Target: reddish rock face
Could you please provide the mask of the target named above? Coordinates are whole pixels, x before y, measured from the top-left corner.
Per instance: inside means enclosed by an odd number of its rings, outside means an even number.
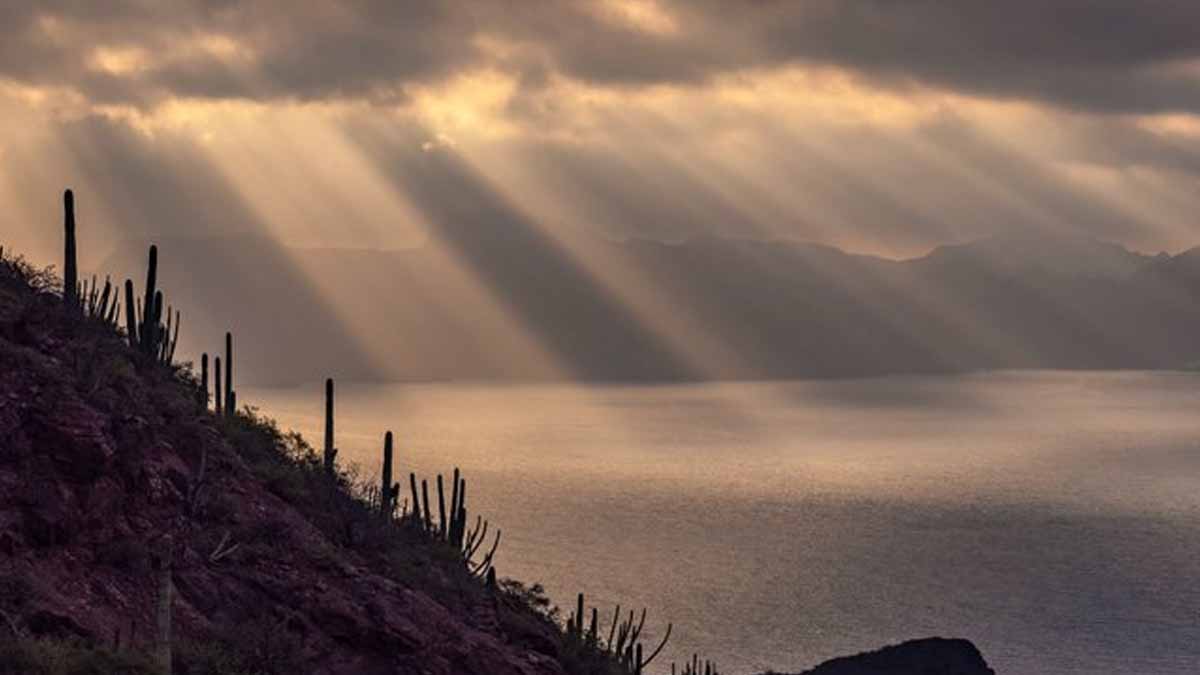
[[[558,634],[551,624],[512,599],[468,579],[454,561],[415,538],[405,547],[363,547],[339,536],[338,512],[296,501],[286,471],[269,480],[253,469],[231,435],[195,402],[195,394],[164,369],[139,362],[113,332],[66,316],[52,297],[37,295],[0,275],[0,609],[28,634],[78,637],[109,645],[148,647],[152,642],[158,584],[154,561],[168,554],[173,562],[173,623],[179,672],[188,673],[188,657],[203,646],[245,651],[289,665],[295,673],[382,673],[545,675],[563,672],[557,662]],[[213,555],[225,536],[238,549],[218,560]]]

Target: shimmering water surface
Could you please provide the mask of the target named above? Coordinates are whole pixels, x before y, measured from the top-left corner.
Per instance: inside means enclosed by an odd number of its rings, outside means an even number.
[[[668,658],[700,651],[732,672],[806,668],[826,658],[922,635],[972,638],[999,673],[1200,673],[1200,374],[1020,372],[948,377],[904,377],[873,380],[644,386],[504,385],[500,384],[338,385],[337,416],[340,457],[376,474],[384,430],[396,432],[400,470],[426,475],[460,466],[470,482],[470,506],[505,529],[498,564],[500,575],[543,582],[556,603],[568,607],[579,590],[611,612],[613,602],[650,608],[648,624],[676,623]],[[243,398],[320,445],[323,408],[319,383],[310,388],[239,391]]]

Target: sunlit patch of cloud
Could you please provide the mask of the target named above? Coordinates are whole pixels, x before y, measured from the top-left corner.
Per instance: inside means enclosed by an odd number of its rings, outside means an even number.
[[[680,30],[679,22],[669,9],[655,0],[602,0],[589,8],[603,19],[624,26],[651,34],[668,36],[677,34]]]

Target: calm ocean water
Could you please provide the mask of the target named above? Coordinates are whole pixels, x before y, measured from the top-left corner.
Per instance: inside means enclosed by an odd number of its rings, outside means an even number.
[[[851,381],[637,386],[449,384],[364,386],[338,384],[337,415],[340,460],[358,462],[364,474],[377,473],[384,430],[396,432],[399,468],[425,475],[461,466],[470,484],[470,507],[505,529],[497,567],[502,576],[542,582],[558,605],[567,607],[579,590],[611,613],[612,604],[646,606],[654,629],[676,623],[667,661],[699,651],[733,673],[806,668],[824,659],[909,638],[937,635],[971,638],[1000,673],[1200,673],[1200,374],[1016,372],[952,377],[909,377]],[[320,444],[323,409],[319,382],[307,389],[240,390],[239,397]]]

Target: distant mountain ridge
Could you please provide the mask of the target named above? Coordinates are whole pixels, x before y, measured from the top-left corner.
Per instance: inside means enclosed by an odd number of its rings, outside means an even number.
[[[451,235],[447,253],[426,248],[391,251],[284,248],[267,238],[159,240],[163,282],[185,311],[185,354],[208,348],[228,326],[263,352],[246,359],[258,365],[247,381],[262,383],[315,381],[329,373],[348,379],[509,379],[658,380],[841,377],[1004,368],[1178,368],[1200,358],[1200,248],[1173,255],[1147,255],[1090,237],[1005,236],[940,247],[923,256],[902,261],[852,254],[833,247],[797,242],[699,238],[676,244],[644,239],[548,242],[526,232],[515,237]],[[101,267],[122,277],[143,267],[144,243],[126,241]],[[612,277],[602,280],[571,256],[574,244],[589,252]],[[476,287],[445,271],[454,259]],[[215,316],[231,317],[232,326],[213,324]]]

